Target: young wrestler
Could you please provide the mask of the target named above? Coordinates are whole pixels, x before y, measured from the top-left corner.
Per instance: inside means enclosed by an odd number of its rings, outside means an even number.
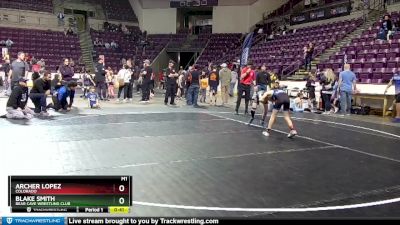
[[[282,107],[283,105],[283,110],[284,118],[290,130],[289,135],[288,133],[288,138],[291,138],[297,135],[297,131],[295,129],[289,114],[290,104],[290,100],[288,94],[284,91],[280,89],[279,88],[279,81],[277,80],[273,85],[271,85],[272,89],[269,91],[265,92],[265,93],[260,100],[260,102],[265,103],[268,101],[272,101],[273,105],[273,108],[271,116],[269,122],[267,130],[262,133],[265,136],[270,136],[273,124],[275,123],[277,115],[279,111]]]

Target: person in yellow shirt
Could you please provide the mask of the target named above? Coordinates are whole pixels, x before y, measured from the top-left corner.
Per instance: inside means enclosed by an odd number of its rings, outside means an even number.
[[[202,71],[202,73],[200,79],[200,101],[201,103],[205,103],[206,98],[206,94],[208,85],[209,85],[207,76],[206,75],[205,71]]]

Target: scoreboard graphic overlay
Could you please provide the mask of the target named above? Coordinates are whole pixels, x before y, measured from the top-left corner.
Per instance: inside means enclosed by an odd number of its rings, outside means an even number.
[[[9,176],[9,190],[8,205],[13,213],[42,213],[47,213],[51,212],[58,213],[129,213],[132,202],[132,176]]]

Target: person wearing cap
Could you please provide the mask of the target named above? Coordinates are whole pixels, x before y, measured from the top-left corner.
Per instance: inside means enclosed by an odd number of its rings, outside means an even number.
[[[11,85],[11,90],[19,83],[19,79],[23,77],[27,77],[28,71],[29,71],[29,67],[27,63],[23,60],[25,60],[25,53],[21,52],[18,52],[18,58],[12,62],[11,66],[11,70],[9,72],[9,82]]]
[[[179,76],[174,67],[175,63],[174,61],[170,60],[169,63],[168,67],[166,70],[166,82],[167,88],[165,96],[164,103],[166,106],[168,103],[169,97],[171,97],[170,102],[171,105],[176,105],[174,101],[175,101],[175,97],[177,89],[177,79]]]
[[[98,58],[98,62],[95,66],[95,80],[98,93],[100,100],[106,100],[107,96],[106,74],[107,71],[105,69],[104,63],[104,59],[100,57]]]
[[[250,93],[251,85],[256,83],[255,82],[256,77],[255,72],[252,68],[253,64],[250,60],[247,62],[247,66],[242,69],[238,86],[238,94],[236,106],[235,110],[235,114],[238,115],[239,108],[241,103],[243,92],[245,93],[245,114],[248,114],[248,107],[250,99]]]
[[[230,87],[231,79],[231,75],[232,71],[228,68],[226,63],[223,63],[221,66],[222,69],[219,72],[219,77],[221,85],[221,89],[222,105],[226,104],[228,103]]]
[[[151,78],[153,75],[153,71],[151,67],[150,66],[150,60],[145,60],[144,63],[144,68],[141,75],[142,77],[142,83],[141,87],[142,91],[142,98],[141,102],[148,103],[150,99],[150,88]]]
[[[24,78],[20,78],[17,85],[16,85],[12,91],[10,96],[7,102],[6,109],[7,113],[4,117],[8,118],[9,119],[29,119],[33,118],[33,112],[28,106],[27,108],[28,94],[27,80]]]

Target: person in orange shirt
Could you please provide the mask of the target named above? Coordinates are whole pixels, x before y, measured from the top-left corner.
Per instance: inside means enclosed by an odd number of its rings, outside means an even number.
[[[217,67],[215,66],[213,66],[213,68],[209,75],[210,97],[210,105],[216,105],[216,96],[218,91],[219,81],[219,75],[217,71]]]
[[[235,112],[236,115],[238,115],[239,108],[241,103],[243,92],[245,93],[245,114],[248,114],[248,107],[250,99],[250,93],[251,85],[254,84],[255,86],[255,79],[256,77],[255,72],[252,67],[253,67],[253,63],[249,60],[247,63],[247,66],[243,68],[241,72],[240,79],[238,87],[238,94]]]
[[[205,71],[202,71],[202,73],[200,79],[200,101],[201,103],[205,103],[206,100],[206,96],[207,88],[209,84],[208,83],[208,79],[206,75]]]

